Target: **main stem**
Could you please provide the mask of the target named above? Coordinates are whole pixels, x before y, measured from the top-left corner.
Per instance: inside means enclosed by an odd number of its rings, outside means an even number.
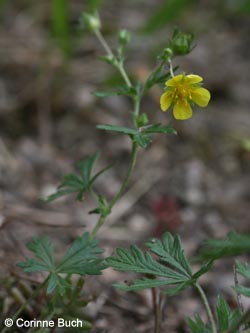
[[[206,309],[211,326],[212,330],[213,333],[217,333],[217,330],[214,318],[209,304],[206,295],[203,290],[201,286],[197,283],[195,285],[202,299]]]
[[[136,142],[133,142],[130,162],[127,173],[121,185],[120,189],[110,203],[108,207],[108,215],[101,215],[96,225],[92,231],[90,235],[91,238],[94,238],[96,234],[101,227],[104,223],[107,217],[111,212],[114,206],[124,193],[128,185],[129,181],[134,169],[136,162],[137,151],[138,145]],[[124,80],[129,89],[133,86],[124,68],[122,60],[117,59],[111,49],[107,43],[100,30],[93,31],[97,38],[109,56],[111,56],[113,60],[113,65],[117,68]],[[140,101],[140,97],[136,96],[134,99],[134,114],[138,116],[139,115]]]
[[[128,170],[126,175],[118,192],[115,196],[110,203],[108,207],[108,212],[109,210],[111,214],[111,211],[114,206],[122,196],[124,193],[128,185],[129,181],[134,169],[136,162],[137,149],[138,147],[136,142],[133,142],[131,156],[131,158]],[[106,219],[107,216],[100,216],[100,217],[96,225],[90,235],[92,239],[93,238],[94,238],[96,234],[101,227],[104,223]]]

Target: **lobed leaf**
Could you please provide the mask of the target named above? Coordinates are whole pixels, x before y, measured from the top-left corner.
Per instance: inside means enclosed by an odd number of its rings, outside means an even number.
[[[106,266],[101,258],[97,256],[104,251],[97,246],[97,241],[90,238],[89,234],[85,233],[77,238],[66,253],[58,263],[54,263],[54,254],[51,242],[45,237],[40,238],[35,238],[27,245],[28,249],[34,253],[37,258],[26,258],[25,262],[18,263],[18,266],[23,268],[25,272],[42,272],[40,271],[48,272],[48,276],[47,293],[51,293],[56,290],[60,295],[65,293],[67,289],[71,287],[67,278],[62,277],[61,274],[78,274],[83,276],[86,275],[99,275]]]
[[[241,234],[234,232],[230,232],[226,238],[221,240],[213,239],[207,241],[201,251],[199,258],[216,260],[217,259],[228,256],[234,256],[242,254],[250,253],[250,235],[246,234]]]
[[[101,170],[92,177],[92,173],[95,163],[99,156],[99,152],[94,154],[89,156],[85,160],[78,162],[78,166],[80,169],[80,174],[76,174],[72,173],[66,175],[58,186],[58,190],[47,198],[45,201],[50,202],[58,198],[69,194],[76,193],[76,199],[80,201],[83,200],[85,193],[89,191],[94,182],[99,176],[112,167],[112,165],[110,165]]]
[[[163,236],[162,240],[153,239],[149,242],[147,244],[151,251],[159,256],[162,261],[166,262],[173,267],[184,274],[186,277],[191,278],[192,274],[191,268],[185,255],[181,243],[180,238],[177,236],[173,237],[170,233],[166,232]]]
[[[44,265],[48,267],[49,270],[54,265],[53,254],[54,256],[53,246],[52,244],[47,237],[44,237],[40,238],[40,239],[36,237],[35,236],[31,242],[27,244],[27,248],[32,252],[39,258],[40,258]]]

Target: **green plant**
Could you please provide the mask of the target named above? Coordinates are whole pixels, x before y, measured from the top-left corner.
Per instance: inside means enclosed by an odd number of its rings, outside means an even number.
[[[226,255],[234,255],[249,252],[249,236],[234,233],[229,235],[226,240],[210,240],[200,255],[201,268],[193,272],[192,266],[183,249],[180,238],[169,233],[164,234],[162,239],[151,239],[146,245],[148,249],[145,253],[133,244],[129,250],[121,248],[116,250],[116,255],[105,259],[99,256],[104,251],[98,247],[96,236],[112,211],[127,189],[136,164],[138,149],[146,149],[152,142],[155,135],[162,134],[177,134],[176,130],[168,124],[156,123],[150,123],[148,114],[141,112],[141,98],[155,85],[166,86],[159,102],[163,111],[173,106],[174,115],[176,119],[186,119],[191,117],[193,104],[203,107],[207,106],[210,99],[209,91],[201,87],[202,78],[198,75],[181,73],[175,76],[178,66],[173,67],[173,61],[177,55],[185,55],[191,52],[194,46],[192,34],[185,34],[178,30],[174,31],[165,48],[157,59],[159,63],[144,82],[132,80],[125,68],[125,52],[131,37],[129,32],[123,29],[117,34],[118,46],[115,52],[111,49],[101,32],[101,22],[96,9],[98,1],[90,1],[91,10],[82,14],[80,21],[84,27],[96,36],[106,53],[99,59],[115,68],[123,79],[124,84],[110,91],[97,91],[93,94],[100,98],[116,95],[128,96],[133,101],[133,111],[130,115],[131,124],[129,128],[122,125],[104,124],[97,125],[97,129],[110,132],[114,135],[127,135],[131,142],[131,151],[129,164],[120,188],[111,200],[107,199],[104,194],[98,192],[95,185],[95,180],[103,174],[114,165],[108,166],[93,175],[93,170],[98,160],[99,153],[91,154],[78,164],[79,172],[66,175],[60,183],[56,192],[48,197],[45,201],[50,202],[60,197],[72,194],[76,195],[76,200],[83,201],[86,195],[90,195],[97,206],[88,213],[98,215],[97,222],[90,233],[85,233],[74,241],[61,259],[56,261],[52,242],[45,237],[35,239],[26,246],[35,256],[17,264],[27,273],[43,273],[44,281],[32,294],[30,298],[17,310],[13,317],[14,320],[23,312],[29,302],[44,290],[47,298],[47,305],[40,314],[40,318],[48,320],[60,317],[67,318],[73,318],[78,312],[79,308],[87,306],[88,300],[84,298],[82,293],[85,282],[84,276],[97,276],[108,266],[121,271],[142,274],[141,278],[136,279],[130,284],[115,284],[116,288],[125,291],[135,291],[148,288],[153,289],[157,288],[163,293],[170,296],[179,294],[184,288],[195,287],[203,302],[208,316],[208,322],[204,322],[198,313],[194,319],[188,318],[186,322],[193,333],[239,332],[243,324],[245,333],[249,332],[247,325],[250,310],[243,314],[241,307],[232,311],[222,296],[218,297],[216,311],[213,310],[199,281],[200,277],[210,270],[214,261]],[[58,1],[54,1],[56,14],[55,27],[59,37],[64,39],[67,34],[63,12],[57,12]],[[236,261],[236,273],[250,279],[250,266]],[[233,287],[238,295],[250,296],[249,288],[238,284]],[[81,318],[84,330],[91,330],[91,325],[83,316]],[[155,321],[155,333],[159,333],[161,321],[159,316]],[[176,9],[181,8],[186,2],[181,0]],[[5,327],[2,332],[6,332],[9,328]],[[77,276],[77,283],[72,280]],[[158,317],[159,312],[155,311]],[[32,332],[33,328],[27,331]]]

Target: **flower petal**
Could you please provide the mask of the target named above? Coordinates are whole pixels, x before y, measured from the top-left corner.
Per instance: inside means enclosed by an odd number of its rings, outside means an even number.
[[[181,120],[190,119],[188,118],[192,117],[192,110],[190,105],[187,101],[183,100],[181,101],[179,101],[174,105],[173,112],[175,118]]]
[[[187,75],[185,78],[186,78],[185,82],[186,80],[186,83],[191,84],[199,83],[199,82],[203,81],[203,78],[200,76],[192,74]]]
[[[203,88],[196,88],[198,89],[193,89],[191,92],[191,97],[194,102],[195,103],[201,107],[206,107],[208,104],[211,96],[209,91],[207,89]]]
[[[173,94],[172,92],[168,91],[163,94],[162,95],[160,99],[160,103],[162,111],[166,111],[170,106],[172,104]]]
[[[165,82],[166,86],[171,87],[169,86],[174,87],[182,82],[184,82],[185,78],[185,75],[184,74],[180,74],[176,76],[175,76],[167,81],[166,80],[166,84]]]

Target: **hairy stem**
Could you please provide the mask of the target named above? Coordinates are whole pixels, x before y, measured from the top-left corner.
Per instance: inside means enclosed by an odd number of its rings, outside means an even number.
[[[130,80],[125,70],[124,71],[123,61],[118,61],[111,49],[107,43],[100,30],[97,30],[94,32],[97,38],[109,56],[110,55],[115,60],[114,65],[118,70],[123,78],[126,84],[129,88],[132,87],[131,81]]]
[[[208,300],[205,293],[204,292],[201,286],[197,283],[195,285],[202,299],[206,309],[211,326],[212,330],[212,333],[217,333],[217,330],[213,314],[212,313],[210,306],[208,302]]]
[[[108,207],[108,209],[111,213],[111,211],[114,206],[122,196],[124,193],[128,185],[129,181],[134,169],[136,163],[137,149],[138,147],[136,142],[133,142],[131,156],[129,167],[126,175],[118,192],[115,196],[110,203]],[[104,223],[106,219],[107,216],[103,216],[101,215],[96,225],[90,234],[91,238],[94,238],[96,234],[101,227]]]
[[[169,65],[169,69],[172,79],[175,75],[174,74],[172,62],[171,60],[168,60]]]

